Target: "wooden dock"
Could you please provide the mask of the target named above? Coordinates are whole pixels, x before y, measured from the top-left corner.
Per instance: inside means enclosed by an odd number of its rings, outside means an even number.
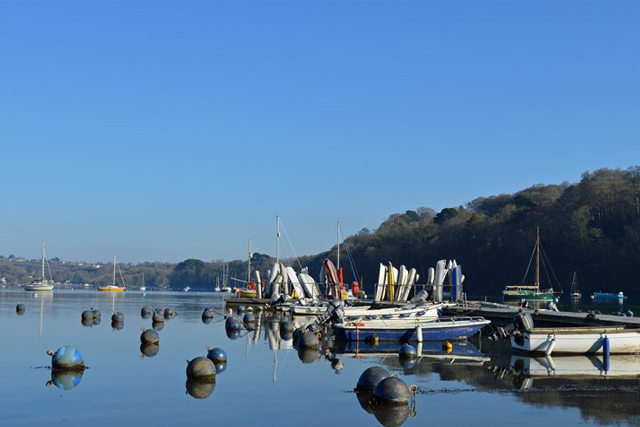
[[[551,311],[553,310],[527,308],[523,310],[531,315],[536,326],[601,326],[605,325],[620,326],[635,326],[640,327],[640,318],[636,317],[628,317],[605,314],[592,314],[585,312]],[[511,306],[504,304],[485,302],[468,302],[465,304],[458,304],[457,306],[447,308],[452,314],[459,315],[482,316],[497,324],[507,324],[511,322],[518,312],[519,307]]]
[[[236,306],[240,305],[251,306],[257,306],[261,307],[266,308],[270,307],[270,300],[268,299],[249,298],[243,297],[231,297],[224,300],[227,306]]]

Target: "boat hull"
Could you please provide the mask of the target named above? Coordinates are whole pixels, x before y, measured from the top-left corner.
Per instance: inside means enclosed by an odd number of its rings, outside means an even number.
[[[546,353],[550,350],[554,354],[592,354],[603,353],[603,346],[605,337],[609,338],[610,354],[627,354],[640,353],[640,329],[608,328],[577,328],[541,329],[534,330],[510,337],[512,349],[532,353]]]
[[[503,301],[511,301],[518,302],[522,300],[531,301],[553,301],[555,297],[553,293],[549,292],[543,292],[539,293],[517,293],[519,294],[511,293],[503,293]]]
[[[25,292],[26,291],[31,291],[35,292],[44,291],[53,291],[54,287],[53,285],[28,285],[24,287]]]
[[[112,286],[104,286],[98,288],[98,291],[117,292],[125,291],[125,289],[124,287]]]
[[[351,324],[334,324],[334,331],[335,337],[340,340],[351,341],[361,341],[372,340],[401,342],[424,341],[461,340],[469,338],[475,334],[486,325],[490,323],[488,320],[468,320],[454,321],[456,320],[443,321],[437,321],[427,322],[409,325],[403,325],[399,322],[390,322],[386,325],[367,326],[367,323]]]

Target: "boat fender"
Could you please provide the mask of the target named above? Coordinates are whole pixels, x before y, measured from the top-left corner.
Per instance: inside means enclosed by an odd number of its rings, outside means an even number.
[[[153,329],[148,329],[142,328],[142,333],[140,337],[141,343],[146,344],[155,344],[155,345],[159,344],[160,337],[157,331]]]
[[[452,352],[453,348],[452,344],[448,341],[445,341],[443,344],[443,351],[448,354]]]
[[[377,366],[373,366],[366,369],[361,375],[357,383],[355,391],[373,392],[373,391],[380,381],[390,376],[389,372],[385,369]]]
[[[197,357],[187,362],[187,367],[186,372],[188,379],[195,379],[205,381],[215,382],[216,371],[215,364],[211,360],[206,357]]]

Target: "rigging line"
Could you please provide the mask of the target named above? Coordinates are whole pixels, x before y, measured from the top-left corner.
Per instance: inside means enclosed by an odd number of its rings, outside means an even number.
[[[535,244],[530,258],[530,259],[522,281],[522,285],[525,285],[526,280],[528,273],[530,269],[531,263],[532,263],[536,248]]]
[[[562,287],[557,277],[553,268],[552,267],[548,257],[545,250],[544,249],[541,244],[541,248],[543,255],[546,259],[552,274],[555,280],[557,285],[560,287],[561,291],[563,291]]]
[[[49,273],[50,280],[53,281],[52,275],[48,258],[48,255],[45,247],[44,252],[45,257],[44,255],[45,260]],[[42,279],[45,280],[44,276]]]
[[[346,239],[343,232],[341,224],[339,224],[340,232],[342,236],[344,244],[344,246],[346,250],[351,267],[353,276],[354,276],[354,281],[358,281],[359,274],[358,273],[352,258],[351,255],[348,245],[346,243]]]
[[[120,263],[116,263],[123,286],[124,287],[126,288],[126,286],[122,272],[121,268],[119,264]]]
[[[282,228],[294,254],[294,256],[300,268],[301,270],[302,268],[302,266],[300,262],[296,252],[289,237],[285,227],[284,226],[282,219],[280,219],[280,225]]]

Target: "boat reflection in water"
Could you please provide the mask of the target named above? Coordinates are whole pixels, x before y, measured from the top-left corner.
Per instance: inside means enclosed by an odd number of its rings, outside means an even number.
[[[73,389],[79,385],[83,376],[84,371],[51,371],[51,380],[47,381],[46,385],[47,387],[54,386],[62,390],[68,391]]]

